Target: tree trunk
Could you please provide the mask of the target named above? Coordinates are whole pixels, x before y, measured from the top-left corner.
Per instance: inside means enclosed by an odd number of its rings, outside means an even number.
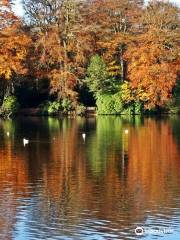
[[[123,83],[125,79],[123,78],[125,77],[124,70],[124,61],[121,55],[120,65],[121,63],[121,80]]]

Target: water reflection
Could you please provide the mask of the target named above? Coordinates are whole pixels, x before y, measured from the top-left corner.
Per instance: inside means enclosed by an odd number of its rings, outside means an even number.
[[[174,231],[170,235],[164,236],[168,239],[180,239],[180,233],[180,148],[180,140],[179,121],[178,117],[158,119],[147,118],[103,117],[96,118],[59,119],[51,118],[24,118],[11,121],[0,121],[0,239],[117,239],[137,239],[134,230],[136,226],[160,227],[172,227]],[[30,144],[23,147],[22,138],[29,138]],[[86,142],[81,136],[86,131]]]

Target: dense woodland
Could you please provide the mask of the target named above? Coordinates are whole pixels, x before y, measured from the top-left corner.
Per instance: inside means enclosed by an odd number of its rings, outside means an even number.
[[[180,10],[178,6],[168,2],[154,0],[146,4],[141,0],[24,0],[23,4],[25,12],[23,19],[18,18],[12,10],[13,1],[7,0],[0,0],[0,88],[1,116],[9,116],[17,112],[19,108],[39,107],[41,114],[54,114],[65,113],[74,111],[78,114],[83,114],[86,106],[97,106],[98,114],[130,114],[153,113],[180,113],[180,81],[179,74],[180,58],[179,54],[180,36]]]

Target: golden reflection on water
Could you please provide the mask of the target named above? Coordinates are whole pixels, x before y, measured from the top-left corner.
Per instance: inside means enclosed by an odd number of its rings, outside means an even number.
[[[55,236],[66,236],[79,234],[83,236],[83,231],[96,231],[97,235],[105,236],[109,233],[114,234],[114,238],[126,234],[133,237],[132,229],[138,224],[144,225],[150,217],[158,215],[160,219],[155,217],[156,224],[169,224],[169,218],[174,219],[174,227],[178,225],[180,221],[178,213],[180,209],[180,170],[180,134],[179,119],[175,117],[171,118],[158,119],[146,118],[142,119],[138,117],[133,119],[121,117],[100,117],[87,119],[81,118],[74,119],[28,118],[0,122],[0,238],[11,239],[14,235],[18,240],[19,232],[24,232],[25,240],[29,236],[39,239],[39,234],[46,236],[50,233]],[[29,138],[30,142],[25,148],[22,141],[24,137]],[[26,224],[26,228],[19,227],[18,223]],[[84,132],[86,133],[86,141],[81,137]],[[6,136],[9,131],[11,136]],[[52,228],[52,223],[57,225]]]

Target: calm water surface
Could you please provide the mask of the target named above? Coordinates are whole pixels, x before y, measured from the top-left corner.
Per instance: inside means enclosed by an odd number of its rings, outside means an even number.
[[[67,119],[39,118],[24,118],[6,121],[0,121],[0,239],[4,240],[11,239],[23,240],[44,239],[71,239],[84,240],[119,239],[165,239],[180,240],[180,118],[174,116],[170,118],[155,119],[149,118],[142,119],[138,118],[108,117]],[[134,231],[136,227],[143,227],[144,235],[137,236]],[[28,138],[30,143],[24,147],[22,138]],[[87,133],[85,142],[82,137],[83,132]],[[167,233],[160,232],[167,229]],[[6,136],[8,131],[11,136]]]

